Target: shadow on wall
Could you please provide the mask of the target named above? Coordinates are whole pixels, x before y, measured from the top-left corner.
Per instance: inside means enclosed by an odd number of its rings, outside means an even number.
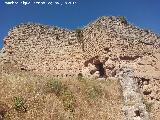
[[[98,72],[99,75],[97,76],[100,78],[105,78],[106,76],[106,72],[102,62],[101,63],[98,57],[98,56],[96,56],[86,61],[84,64],[85,67],[89,67],[89,64],[91,64],[95,67],[93,68],[89,68],[90,70],[90,74],[92,75]]]

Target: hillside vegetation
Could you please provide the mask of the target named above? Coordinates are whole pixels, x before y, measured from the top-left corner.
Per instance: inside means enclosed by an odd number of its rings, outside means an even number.
[[[122,107],[122,94],[121,88],[117,80],[89,80],[80,78],[64,79],[66,78],[60,79],[55,79],[50,76],[44,76],[36,75],[28,71],[21,71],[11,67],[10,65],[1,65],[0,88],[0,113],[4,120],[64,120],[90,120],[88,119],[97,120],[123,120],[123,115],[121,111]]]

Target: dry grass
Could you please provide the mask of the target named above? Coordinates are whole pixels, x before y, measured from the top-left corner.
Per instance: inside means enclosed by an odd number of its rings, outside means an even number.
[[[44,77],[35,75],[31,72],[19,71],[5,66],[6,71],[1,69],[0,86],[0,101],[8,106],[8,110],[5,116],[4,120],[121,120],[123,119],[122,110],[121,112],[122,104],[122,97],[120,87],[118,81],[112,80],[102,81],[98,80],[94,80],[80,79],[82,80],[74,79],[55,79],[51,77]]]

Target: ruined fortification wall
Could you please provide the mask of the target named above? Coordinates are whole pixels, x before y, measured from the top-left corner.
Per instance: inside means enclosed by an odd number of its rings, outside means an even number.
[[[69,30],[57,28],[58,27],[53,27],[45,26],[37,24],[23,24],[21,25],[16,27],[11,30],[6,38],[5,37],[4,44],[4,53],[6,54],[5,61],[11,62],[20,66],[22,68],[20,69],[34,70],[38,72],[46,72],[44,73],[50,72],[57,77],[69,76],[73,76],[75,73],[75,71],[80,71],[81,69],[80,64],[81,66],[81,61],[82,57],[80,53],[81,53],[81,47],[80,47],[76,37],[75,36],[75,32]]]
[[[107,71],[111,72],[114,68],[118,67],[121,63],[125,63],[129,61],[133,61],[142,57],[146,55],[149,55],[160,52],[160,38],[155,34],[147,30],[145,30],[135,27],[127,22],[123,17],[102,17],[91,23],[82,29],[80,37],[77,37],[77,31],[73,31],[65,29],[61,29],[56,27],[52,27],[38,24],[24,24],[17,26],[10,31],[8,35],[4,40],[4,44],[3,53],[3,59],[1,56],[2,62],[10,62],[19,65],[21,69],[32,70],[39,72],[50,73],[58,77],[60,76],[64,77],[77,75],[83,71],[87,72],[87,74],[95,73],[98,69],[93,61],[99,61],[99,66],[101,62],[107,75]],[[89,63],[91,68],[87,68]]]
[[[121,59],[125,59],[126,56],[135,57],[151,54],[159,50],[157,49],[160,45],[160,37],[155,34],[147,30],[144,30],[136,27],[128,23],[124,23],[121,18],[115,17],[102,17],[96,21],[92,23],[84,29],[85,43],[85,50],[87,56],[88,54],[88,58],[86,55],[86,59],[90,58],[97,55],[105,56],[116,57]]]

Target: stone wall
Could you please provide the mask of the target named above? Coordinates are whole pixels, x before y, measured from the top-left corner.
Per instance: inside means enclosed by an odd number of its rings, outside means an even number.
[[[11,30],[6,38],[5,37],[4,44],[4,52],[6,55],[5,61],[11,62],[20,66],[22,68],[20,69],[33,70],[39,72],[46,72],[44,73],[50,72],[54,75],[53,76],[59,77],[68,76],[72,76],[79,71],[81,71],[81,63],[82,61],[81,48],[79,45],[75,36],[75,32],[69,30],[57,28],[58,27],[53,27],[45,26],[37,24],[23,24],[21,25],[16,27]]]
[[[99,69],[95,68],[95,64],[93,61],[97,60],[101,64],[102,64],[107,76],[113,76],[116,70],[120,64],[125,63],[136,60],[146,55],[150,55],[154,53],[160,53],[160,37],[150,31],[141,29],[130,24],[125,21],[120,17],[113,17],[102,17],[91,23],[82,29],[82,38],[77,38],[77,32],[72,30],[63,29],[56,27],[49,26],[37,24],[32,24],[30,23],[26,24],[22,24],[13,28],[8,34],[4,40],[4,47],[2,51],[1,60],[3,63],[8,62],[15,64],[24,70],[32,70],[36,72],[42,73],[50,73],[57,77],[76,76],[82,72],[91,76],[95,73],[99,75]],[[89,62],[91,64],[88,66]]]
[[[103,63],[106,73],[107,76],[114,76],[115,74],[115,70],[118,69],[124,64],[135,63],[133,62],[140,59],[144,56],[147,56],[152,55],[156,53],[160,53],[160,48],[159,50],[160,44],[160,37],[152,32],[148,30],[144,30],[134,26],[128,23],[124,23],[120,18],[121,17],[101,17],[94,22],[85,27],[83,31],[84,37],[84,54],[83,52],[84,57],[83,57],[85,61],[88,61],[94,58],[99,59],[101,63]],[[92,67],[89,67],[85,69],[87,71],[86,69],[90,69],[90,71],[93,71]],[[93,62],[89,62],[92,64],[93,66]]]
[[[146,106],[143,101],[142,95],[139,88],[138,83],[135,79],[134,76],[134,70],[131,68],[126,67],[122,67],[121,70],[120,68],[117,74],[117,78],[119,78],[122,88],[124,101],[124,105],[123,110],[126,118],[124,119],[127,120],[149,120],[149,115],[146,109]]]
[[[149,54],[151,54],[156,51],[159,51],[159,49],[155,49],[159,47],[160,43],[160,37],[153,33],[148,30],[144,30],[136,27],[128,23],[124,23],[117,17],[101,17],[101,18],[94,22],[90,24],[84,29],[85,43],[85,47],[86,55],[88,55],[87,59],[93,57],[97,55],[104,57],[108,56],[113,57],[122,58],[122,60],[124,56],[131,56],[129,57],[141,56]]]

